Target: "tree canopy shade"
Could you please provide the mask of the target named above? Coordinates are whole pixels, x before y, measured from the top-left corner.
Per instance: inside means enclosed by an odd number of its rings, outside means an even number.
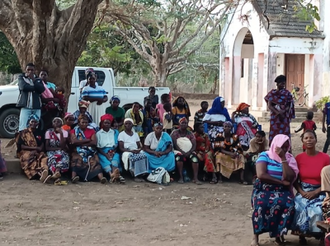
[[[168,76],[181,70],[185,67],[185,63],[188,57],[201,47],[201,46],[219,26],[222,20],[226,15],[228,10],[238,2],[231,0],[192,0],[188,1],[182,0],[169,0],[161,4],[156,1],[136,1],[124,0],[126,1],[111,2],[109,10],[104,20],[116,27],[117,32],[121,35],[132,45],[135,50],[150,66],[154,75],[154,80],[157,85],[164,85]],[[188,47],[187,44],[194,42],[195,45]]]
[[[14,48],[22,70],[28,62],[33,62],[39,70],[42,67],[49,69],[51,80],[62,85],[69,94],[71,87],[71,81],[72,73],[77,61],[85,47],[87,38],[93,26],[99,5],[103,0],[77,0],[74,4],[67,8],[60,10],[54,0],[0,0],[0,29],[6,36]]]

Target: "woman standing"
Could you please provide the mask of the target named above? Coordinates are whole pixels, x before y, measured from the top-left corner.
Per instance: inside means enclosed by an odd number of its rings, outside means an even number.
[[[149,165],[149,171],[151,172],[159,167],[163,167],[166,171],[170,172],[175,169],[175,160],[173,151],[172,140],[169,134],[163,131],[163,127],[162,123],[154,123],[154,131],[148,134],[145,140],[144,145],[144,150],[148,159]]]
[[[48,166],[52,173],[52,177],[55,181],[61,177],[61,173],[67,172],[69,169],[69,162],[70,162],[68,153],[66,152],[67,148],[67,144],[68,132],[62,129],[63,122],[61,118],[57,117],[52,120],[53,127],[47,130],[45,134],[46,146],[46,153],[48,157],[48,161],[47,162]]]
[[[240,183],[247,184],[247,183],[244,179],[245,160],[243,155],[243,151],[240,145],[239,141],[238,136],[232,133],[232,123],[229,121],[223,122],[224,132],[219,134],[215,139],[214,143],[214,147],[216,163],[216,171],[218,174],[218,179],[221,183],[223,176],[229,179],[232,173],[236,171],[240,171]]]
[[[105,108],[103,107],[103,103],[107,102],[108,98],[104,89],[96,84],[96,78],[95,73],[89,72],[87,76],[87,82],[88,86],[85,86],[82,91],[82,99],[90,102],[89,109],[92,116],[92,117],[97,125],[98,125],[100,117],[104,114]]]
[[[107,180],[103,175],[101,166],[95,149],[97,142],[95,131],[92,129],[87,128],[88,124],[88,117],[83,115],[78,117],[78,125],[74,129],[70,131],[71,144],[75,148],[73,153],[71,157],[72,179],[72,183],[77,183],[81,177],[85,181],[89,181],[97,176],[102,184],[105,184]]]
[[[117,181],[121,183],[125,183],[125,179],[120,175],[119,164],[120,166],[120,157],[117,152],[118,142],[118,137],[119,131],[111,129],[111,127],[113,120],[113,116],[109,114],[106,114],[101,117],[100,126],[100,130],[96,133],[97,141],[97,147],[99,160],[102,167],[105,172],[109,173],[110,177],[110,182],[115,182]]]
[[[282,134],[278,134],[274,138],[269,151],[263,152],[260,155],[256,163],[257,178],[254,184],[251,200],[253,209],[252,220],[254,236],[251,246],[259,246],[259,235],[268,231],[271,238],[276,238],[276,244],[282,244],[281,238],[286,234],[291,227],[295,212],[294,203],[294,197],[292,191],[292,185],[296,179],[299,171],[298,170],[296,161],[292,155],[288,152],[290,148],[289,137]]]
[[[200,163],[203,163],[204,167],[204,171],[208,173],[208,174],[212,174],[212,179],[209,184],[216,184],[217,182],[217,178],[215,173],[214,156],[214,155],[208,135],[204,132],[204,128],[202,123],[196,123],[194,126],[195,133],[194,133],[196,140],[196,153]]]
[[[133,177],[135,177],[134,181],[139,182],[144,182],[142,175],[148,173],[148,169],[149,170],[147,157],[142,150],[142,145],[139,137],[137,133],[132,130],[133,126],[133,120],[130,118],[126,118],[124,121],[125,130],[120,133],[118,137],[119,144],[119,148],[122,153],[122,159],[124,166],[125,170],[129,170]]]
[[[44,139],[41,133],[37,128],[39,123],[39,119],[37,115],[32,115],[29,119],[28,124],[28,128],[23,130],[19,134],[17,145],[17,149],[19,153],[20,157],[21,167],[26,175],[30,180],[35,179],[40,179],[41,182],[45,183],[52,176],[48,174],[47,157],[43,151],[44,147],[43,141]]]
[[[311,130],[306,130],[302,135],[302,142],[306,149],[306,151],[296,156],[299,171],[299,175],[296,183],[295,184],[295,188],[298,192],[295,197],[295,207],[296,211],[294,221],[292,227],[292,231],[299,236],[299,241],[301,245],[305,245],[307,242],[304,235],[314,236],[322,239],[324,236],[320,229],[316,225],[316,221],[322,221],[322,203],[325,197],[325,193],[321,191],[321,172],[324,167],[330,165],[330,156],[324,153],[317,151],[315,147],[317,142],[317,140],[315,132]]]
[[[208,134],[212,143],[215,139],[218,134],[223,132],[223,124],[225,121],[229,121],[231,120],[229,114],[227,110],[224,106],[225,102],[224,98],[220,97],[216,97],[213,102],[211,109],[206,113],[203,119],[203,123],[207,123]]]
[[[249,112],[249,107],[251,106],[245,103],[241,103],[237,108],[232,114],[232,122],[237,125],[236,134],[238,135],[242,149],[246,151],[249,147],[250,141],[254,138],[257,131],[258,123],[255,118],[256,117],[252,116]]]
[[[291,120],[295,117],[294,103],[292,95],[289,91],[285,89],[286,83],[286,77],[283,75],[279,75],[275,80],[277,88],[270,91],[264,98],[267,103],[268,107],[270,111],[270,123],[269,142],[270,145],[274,137],[278,134],[282,134],[286,135],[290,137],[291,136],[290,131],[290,124]]]

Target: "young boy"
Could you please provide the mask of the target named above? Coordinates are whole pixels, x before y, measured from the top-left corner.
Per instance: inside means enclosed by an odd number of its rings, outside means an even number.
[[[307,120],[303,121],[299,129],[295,130],[295,133],[297,133],[302,130],[303,130],[304,133],[306,130],[310,130],[315,131],[316,129],[316,125],[314,121],[313,122],[313,117],[314,115],[312,111],[308,111],[310,112],[307,112],[306,119]],[[303,151],[305,151],[305,148],[303,144]]]
[[[170,103],[165,103],[163,106],[163,107],[165,111],[163,115],[163,127],[164,131],[165,131],[169,134],[171,134],[173,126],[172,113],[172,108]]]
[[[330,142],[330,102],[327,102],[323,110],[322,129],[323,133],[327,132],[327,136],[326,141],[324,145],[323,152],[326,153],[327,153]],[[326,126],[325,124],[326,122]]]
[[[295,133],[297,133],[302,130],[303,130],[304,133],[306,130],[310,130],[315,131],[316,129],[316,125],[314,121],[313,120],[313,116],[314,116],[313,112],[309,111],[308,113],[307,111],[306,119],[307,120],[303,121],[299,129],[295,130]]]
[[[194,124],[201,123],[203,123],[203,119],[207,111],[208,107],[209,106],[207,101],[202,101],[201,104],[201,109],[196,112],[194,118]]]

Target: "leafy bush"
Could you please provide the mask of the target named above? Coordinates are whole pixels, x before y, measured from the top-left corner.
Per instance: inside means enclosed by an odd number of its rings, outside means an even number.
[[[330,96],[326,96],[319,99],[319,100],[315,102],[315,106],[318,108],[316,109],[323,110],[325,103],[330,102]]]

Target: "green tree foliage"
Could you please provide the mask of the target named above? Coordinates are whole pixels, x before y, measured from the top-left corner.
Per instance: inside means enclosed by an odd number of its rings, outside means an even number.
[[[116,34],[113,28],[109,25],[101,25],[94,28],[88,39],[86,48],[83,52],[81,56],[78,61],[78,65],[87,66],[109,67],[113,68],[115,73],[120,72],[129,73],[132,66],[133,61],[139,57],[134,50],[120,35]]]
[[[20,73],[21,71],[20,65],[13,47],[8,40],[4,33],[0,31],[0,71],[2,72],[14,74],[16,73]]]
[[[204,1],[196,0],[187,1],[179,0],[173,0],[164,2],[150,1],[134,1],[126,0],[122,1],[112,2],[107,15],[105,21],[112,24],[120,35],[131,44],[134,49],[150,67],[154,77],[153,81],[158,85],[165,85],[167,77],[180,71],[185,68],[189,57],[195,53],[212,34],[218,27],[229,8],[235,4],[235,1],[217,0],[208,0]]]

